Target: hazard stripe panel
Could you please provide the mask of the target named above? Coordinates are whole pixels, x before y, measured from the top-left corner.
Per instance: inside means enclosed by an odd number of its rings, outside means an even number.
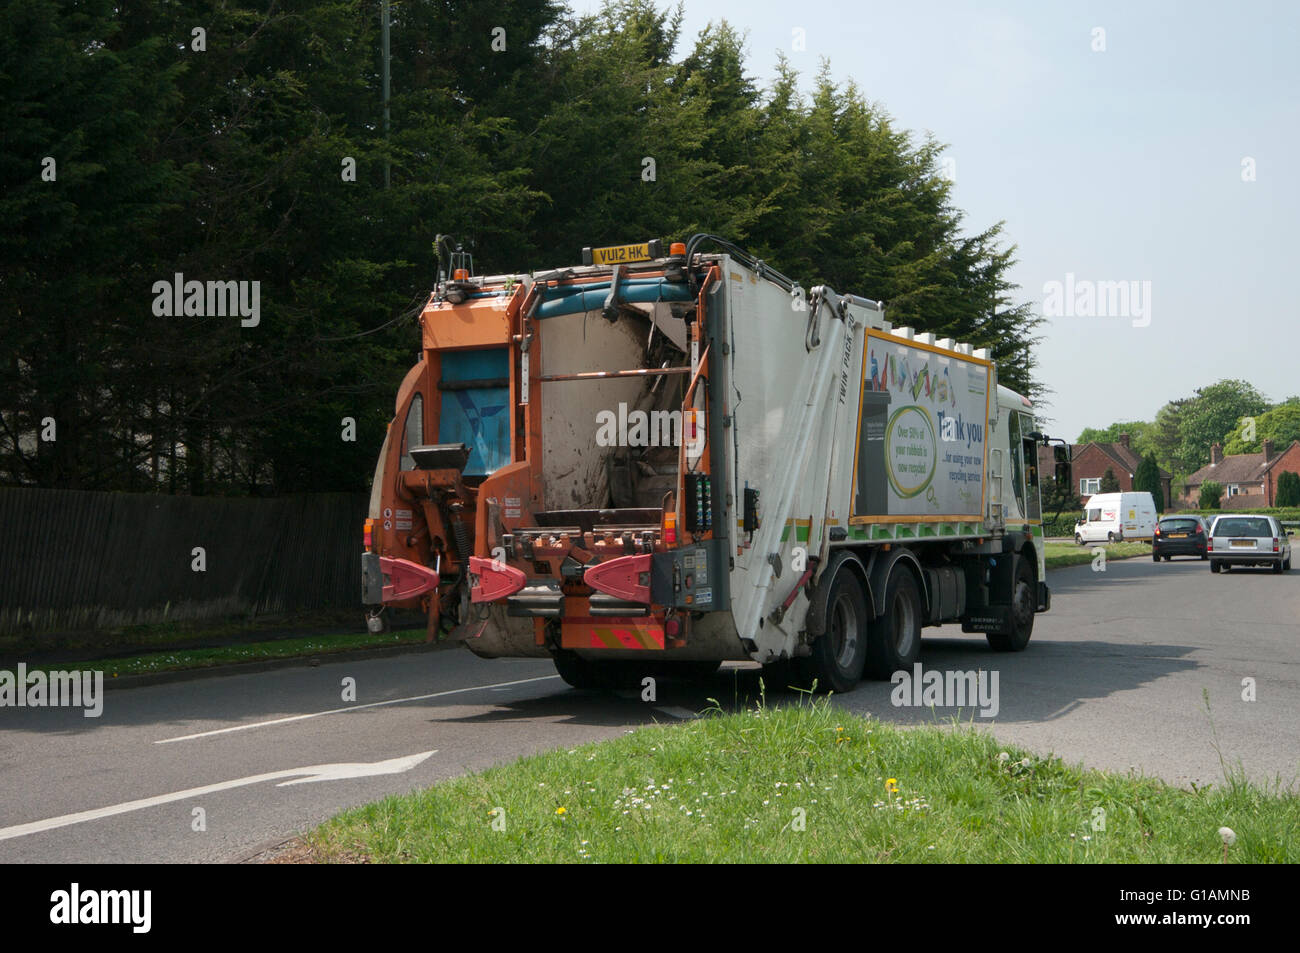
[[[562,622],[561,637],[561,647],[568,649],[610,649],[665,650],[665,634],[663,624],[654,620],[590,618],[585,620],[566,619]]]

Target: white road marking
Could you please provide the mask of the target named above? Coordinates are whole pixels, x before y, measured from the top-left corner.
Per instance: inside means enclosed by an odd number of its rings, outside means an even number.
[[[657,706],[656,710],[683,720],[692,720],[697,717],[697,713],[682,706]]]
[[[283,778],[295,778],[279,782],[278,787],[303,783],[403,773],[412,769],[436,753],[436,749],[425,752],[372,763],[339,763],[318,765],[266,773],[118,804],[15,826],[0,828],[0,840],[9,839],[197,797],[235,788]]]
[[[475,691],[500,688],[559,678],[557,674],[487,685],[462,688],[416,696],[363,704],[252,723],[164,739],[156,740],[154,744],[162,744],[190,740],[275,725],[295,722],[328,715],[351,712],[364,709],[401,704]]]

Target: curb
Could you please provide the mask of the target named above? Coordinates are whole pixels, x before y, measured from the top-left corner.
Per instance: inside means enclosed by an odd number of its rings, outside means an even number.
[[[106,677],[104,683],[105,690],[130,689],[154,685],[197,680],[205,678],[258,673],[292,667],[315,667],[340,661],[354,661],[395,656],[403,654],[437,652],[461,646],[461,641],[433,643],[418,643],[387,647],[351,650],[249,662],[210,666],[119,677]]]

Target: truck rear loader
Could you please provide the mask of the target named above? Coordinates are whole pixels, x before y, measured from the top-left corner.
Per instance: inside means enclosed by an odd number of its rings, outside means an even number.
[[[583,250],[583,264],[531,274],[472,276],[467,255],[454,253],[421,314],[422,356],[402,382],[375,473],[364,534],[363,597],[373,630],[382,628],[385,607],[421,608],[433,639],[460,640],[483,657],[550,657],[570,685],[592,688],[631,673],[704,674],[728,659],[787,665],[806,683],[846,692],[862,677],[884,678],[917,662],[923,627],[952,623],[985,635],[994,651],[1024,650],[1037,613],[1049,609],[1037,460],[1038,433],[1030,400],[1000,385],[988,351],[889,323],[879,302],[817,286],[806,289],[720,237],[697,235],[664,251],[658,242]]]

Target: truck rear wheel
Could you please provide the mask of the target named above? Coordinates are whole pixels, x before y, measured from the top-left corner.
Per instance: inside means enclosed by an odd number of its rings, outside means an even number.
[[[554,663],[558,673],[564,681],[574,688],[583,689],[591,689],[602,688],[608,685],[607,672],[602,671],[602,666],[598,663],[584,658],[571,651],[561,650],[554,655]]]
[[[872,679],[888,679],[898,670],[909,670],[919,660],[922,622],[922,607],[920,595],[915,578],[907,568],[900,565],[893,567],[886,590],[883,615],[869,626],[866,673]]]
[[[1032,633],[1036,606],[1034,573],[1027,558],[1023,556],[1017,556],[1018,563],[1012,597],[1011,614],[1012,631],[1008,634],[987,633],[988,644],[996,651],[1021,651],[1026,648]]]
[[[588,659],[568,650],[560,650],[553,658],[558,673],[570,686],[580,689],[623,689],[637,686],[645,675],[651,674],[648,670],[650,664],[626,659]]]
[[[843,692],[851,691],[861,679],[867,655],[867,609],[861,583],[855,573],[843,566],[837,573],[827,598],[825,631],[813,642],[810,656],[795,659],[796,670],[801,682],[809,686],[815,680],[819,689]]]

